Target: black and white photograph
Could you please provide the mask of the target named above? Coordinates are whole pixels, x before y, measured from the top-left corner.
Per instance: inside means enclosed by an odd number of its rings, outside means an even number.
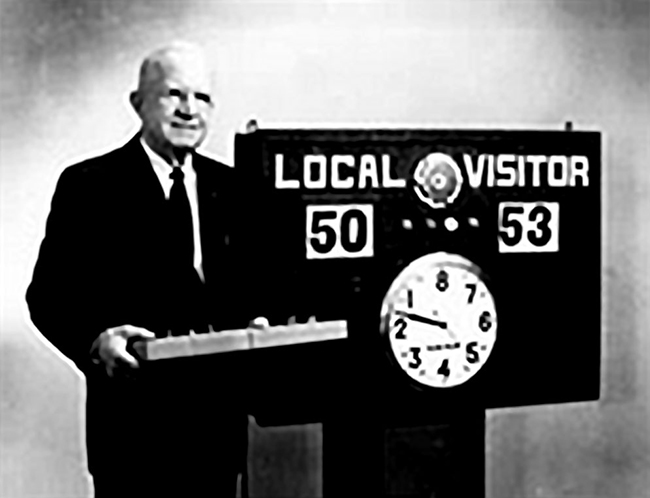
[[[0,0],[0,496],[6,498],[218,497],[222,498],[650,498],[650,166],[650,3],[646,0]]]

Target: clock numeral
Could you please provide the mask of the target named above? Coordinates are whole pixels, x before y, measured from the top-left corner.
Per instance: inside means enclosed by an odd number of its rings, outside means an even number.
[[[410,351],[413,355],[413,361],[408,364],[409,367],[414,369],[419,367],[422,363],[422,361],[419,355],[420,351],[421,348],[417,347],[412,347],[411,346]]]
[[[466,347],[466,359],[468,363],[473,364],[477,363],[480,359],[479,357],[479,353],[474,349],[478,347],[478,342],[474,341],[467,344]]]
[[[406,339],[406,335],[405,337],[404,331],[407,325],[406,321],[400,318],[396,321],[395,326],[399,327],[399,329],[396,334],[396,339]]]
[[[408,289],[407,294],[407,305],[409,309],[413,308],[413,293],[412,289]]]
[[[470,290],[470,294],[468,299],[468,303],[471,304],[472,303],[476,293],[477,289],[477,285],[474,283],[472,284],[466,284],[466,288]]]
[[[489,331],[492,325],[491,315],[488,311],[484,311],[480,316],[479,319],[479,323],[478,325],[481,331],[485,332]]]
[[[437,275],[436,287],[439,291],[443,292],[447,290],[449,286],[449,282],[448,280],[449,276],[447,272],[444,270],[440,270]]]
[[[449,359],[445,358],[447,359],[444,359],[440,367],[437,371],[437,373],[446,377],[449,377],[450,373],[451,373],[448,367],[449,363]]]

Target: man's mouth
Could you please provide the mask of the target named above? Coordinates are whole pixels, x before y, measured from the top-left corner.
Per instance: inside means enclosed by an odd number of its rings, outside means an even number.
[[[196,131],[200,129],[200,125],[199,124],[195,124],[181,123],[173,122],[170,124],[172,128],[176,128],[178,129]]]

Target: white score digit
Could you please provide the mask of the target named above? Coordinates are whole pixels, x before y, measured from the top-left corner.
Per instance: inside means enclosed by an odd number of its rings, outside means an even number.
[[[369,204],[347,204],[345,205],[308,205],[306,213],[306,259],[358,258],[374,256],[374,235],[373,206]]]
[[[500,253],[508,253],[559,252],[559,204],[555,202],[501,202],[499,206],[498,216],[499,230],[498,240]]]

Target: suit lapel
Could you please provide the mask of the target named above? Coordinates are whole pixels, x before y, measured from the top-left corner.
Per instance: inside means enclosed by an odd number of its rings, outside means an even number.
[[[164,259],[167,240],[166,202],[163,190],[159,180],[154,171],[149,159],[136,136],[121,149],[121,154],[112,165],[114,169],[115,195],[116,206],[112,208],[118,211],[122,230],[128,232],[133,242],[139,245],[132,250],[140,254],[147,255],[147,265],[154,267],[159,266]]]
[[[206,284],[211,284],[214,277],[214,270],[213,263],[216,258],[223,236],[223,223],[219,216],[221,197],[219,189],[218,170],[200,155],[195,153],[193,157],[193,166],[196,172],[197,180],[197,190],[202,256],[203,267]]]
[[[150,161],[140,142],[140,135],[138,134],[126,144],[123,148],[125,159],[124,163],[129,174],[124,177],[129,179],[130,186],[137,193],[143,204],[158,206],[165,201],[164,192],[159,180],[154,171]]]

